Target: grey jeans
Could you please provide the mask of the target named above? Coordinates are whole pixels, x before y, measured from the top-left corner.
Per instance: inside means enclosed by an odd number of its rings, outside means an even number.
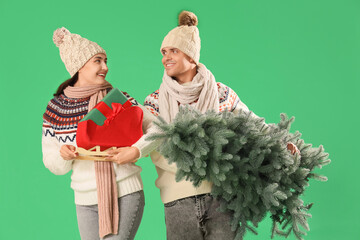
[[[144,198],[144,193],[142,190],[137,192],[126,195],[122,197],[118,198],[119,210],[119,227],[118,234],[116,235],[111,234],[104,237],[103,240],[130,240],[134,239],[142,218],[145,203]],[[98,206],[96,205],[84,206],[86,205],[76,205],[77,216],[78,224],[80,235],[82,240],[99,240]]]
[[[214,198],[209,194],[202,194],[204,195],[199,195],[176,200],[165,204],[165,218],[167,234],[167,240],[234,240],[236,233],[231,230],[230,222],[231,216],[227,213],[223,213],[216,210],[220,205],[219,201]]]

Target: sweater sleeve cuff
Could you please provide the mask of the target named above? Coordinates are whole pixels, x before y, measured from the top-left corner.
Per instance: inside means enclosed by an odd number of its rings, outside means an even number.
[[[148,155],[160,145],[161,141],[161,140],[148,141],[144,139],[149,135],[147,134],[145,134],[134,144],[131,146],[139,149],[140,155],[138,159],[145,157]]]

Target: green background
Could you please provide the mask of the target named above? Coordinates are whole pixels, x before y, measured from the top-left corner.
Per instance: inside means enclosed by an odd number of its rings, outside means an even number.
[[[141,103],[148,94],[158,89],[161,82],[163,71],[159,49],[164,36],[177,25],[177,14],[184,9],[195,12],[199,19],[199,27],[202,44],[200,61],[210,69],[218,81],[228,85],[236,91],[244,103],[259,116],[265,117],[267,123],[278,122],[281,111],[297,118],[291,130],[299,130],[306,141],[316,146],[323,144],[333,162],[318,172],[330,178],[326,183],[311,181],[303,200],[316,203],[311,210],[313,218],[309,220],[311,230],[306,239],[317,240],[360,239],[359,181],[357,175],[360,166],[358,154],[359,116],[360,44],[360,0],[298,0],[210,1],[92,1],[30,1],[0,0],[0,71],[1,87],[0,148],[1,152],[0,169],[0,239],[79,239],[73,193],[70,187],[70,173],[64,176],[56,176],[47,170],[42,163],[41,138],[42,115],[57,86],[69,76],[60,58],[58,49],[52,41],[52,34],[56,28],[64,26],[71,31],[98,43],[107,51],[109,71],[107,78],[114,86],[128,92]],[[154,185],[157,174],[149,158],[138,161],[143,168],[142,174],[146,200],[145,212],[136,239],[165,240],[164,213],[158,190]],[[258,227],[259,235],[247,234],[245,239],[270,239],[270,222],[268,218]]]

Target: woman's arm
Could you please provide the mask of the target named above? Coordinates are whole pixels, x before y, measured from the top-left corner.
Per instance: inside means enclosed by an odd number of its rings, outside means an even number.
[[[70,171],[72,168],[72,160],[65,160],[61,157],[60,150],[62,145],[60,143],[56,137],[55,133],[51,127],[50,124],[45,121],[44,122],[43,127],[42,142],[43,162],[46,168],[47,168],[53,173],[57,175],[63,175]]]
[[[136,162],[139,159],[148,155],[160,145],[161,140],[149,141],[145,140],[148,136],[156,131],[156,128],[152,122],[156,121],[156,117],[152,114],[143,106],[139,104],[138,106],[143,110],[143,129],[144,135],[134,144],[130,147],[124,147],[109,151],[109,156],[107,159],[115,162],[119,164],[123,164],[132,162]]]

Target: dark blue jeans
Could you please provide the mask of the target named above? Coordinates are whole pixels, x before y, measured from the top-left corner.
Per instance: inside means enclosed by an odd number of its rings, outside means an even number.
[[[231,218],[230,214],[221,212],[216,210],[220,205],[219,201],[215,199],[209,194],[202,194],[204,195],[199,195],[176,200],[165,204],[165,217],[167,233],[167,240],[234,240],[236,233],[231,230],[230,222]]]

